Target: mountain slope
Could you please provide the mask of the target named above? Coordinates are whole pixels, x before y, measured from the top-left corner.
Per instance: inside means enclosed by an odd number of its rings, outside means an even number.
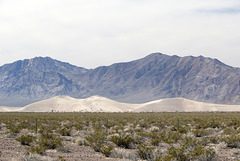
[[[0,67],[0,106],[23,106],[33,102],[60,95],[66,95],[77,98],[85,98],[94,95],[100,95],[118,101],[132,103],[142,103],[165,98],[183,97],[192,100],[209,102],[214,103],[240,104],[240,69],[226,65],[216,59],[207,58],[202,56],[196,57],[189,56],[185,57],[170,56],[159,53],[153,53],[141,59],[129,62],[122,63],[118,63],[108,66],[104,66],[90,70],[78,67],[46,57],[37,57],[32,59],[19,61],[9,64],[4,65]]]
[[[169,56],[157,53],[148,56],[142,59],[126,63],[120,63],[105,67],[100,67],[86,73],[82,80],[83,85],[95,94],[101,95],[115,100],[133,103],[141,103],[162,98],[182,97],[194,100],[218,103],[240,103],[240,90],[239,86],[240,82],[240,70],[226,65],[215,59],[205,58],[201,56],[197,57],[188,56],[188,57]]]
[[[0,97],[1,105],[9,105],[18,106],[25,105],[34,101],[39,100],[45,99],[56,95],[69,94],[85,89],[80,86],[73,83],[72,78],[76,75],[84,73],[89,70],[82,68],[78,67],[52,59],[48,57],[35,57],[37,58],[22,60],[18,61],[11,64],[7,64],[0,67]]]

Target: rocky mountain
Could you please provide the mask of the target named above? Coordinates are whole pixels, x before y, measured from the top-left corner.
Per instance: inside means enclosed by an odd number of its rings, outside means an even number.
[[[196,57],[190,56],[184,57],[170,56],[159,53],[153,53],[141,59],[124,63],[117,63],[110,66],[104,66],[90,70],[78,67],[52,59],[48,57],[45,58],[39,57],[28,60],[19,61],[0,67],[0,105],[17,106],[22,106],[29,103],[59,95],[68,95],[77,98],[85,98],[94,95],[100,95],[118,101],[132,103],[141,103],[164,98],[184,97],[188,99],[215,103],[240,104],[240,68],[235,68],[224,64],[216,59],[207,58],[202,56]]]
[[[84,91],[85,89],[79,85],[75,84],[72,80],[75,76],[89,71],[89,70],[71,65],[69,63],[65,63],[52,59],[48,57],[36,57],[36,58],[17,61],[11,64],[7,64],[0,67],[0,99],[1,105],[20,106],[39,100],[45,99],[53,96],[60,95],[70,95],[76,93],[80,90]]]
[[[224,64],[216,59],[206,58],[202,56],[196,57],[188,56],[186,57],[170,56],[159,53],[154,53],[144,58],[131,62],[114,64],[110,66],[97,68],[86,73],[81,80],[83,84],[82,85],[92,91],[96,94],[120,101],[134,103],[141,103],[158,99],[165,98],[182,97],[193,100],[210,102],[235,104],[240,103],[240,69],[231,67]]]

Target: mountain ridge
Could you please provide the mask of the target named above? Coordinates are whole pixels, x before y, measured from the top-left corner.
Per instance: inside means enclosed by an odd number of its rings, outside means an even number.
[[[93,95],[100,95],[118,101],[129,103],[141,103],[166,98],[183,97],[191,100],[202,101],[213,103],[240,104],[240,68],[236,68],[225,64],[218,60],[201,56],[196,57],[192,56],[180,57],[176,55],[170,56],[160,53],[153,53],[145,57],[135,60],[129,62],[115,63],[109,66],[102,66],[92,69],[87,69],[79,67],[47,57],[37,57],[30,59],[26,59],[7,64],[0,67],[0,105],[17,106],[24,106],[27,104],[59,95],[67,95],[76,98],[86,98]]]

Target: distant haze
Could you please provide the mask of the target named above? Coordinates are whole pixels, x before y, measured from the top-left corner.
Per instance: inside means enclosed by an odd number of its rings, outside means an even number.
[[[239,67],[240,53],[240,0],[167,0],[105,0],[101,1],[97,0],[24,0],[0,0],[0,64],[1,65],[21,59],[27,59],[39,56],[49,56],[53,58],[79,66],[87,68],[93,68],[104,65],[109,65],[113,63],[134,60],[154,52],[161,52],[170,55],[188,56],[189,55],[197,56],[202,55],[206,57],[216,58],[225,63],[232,66]]]

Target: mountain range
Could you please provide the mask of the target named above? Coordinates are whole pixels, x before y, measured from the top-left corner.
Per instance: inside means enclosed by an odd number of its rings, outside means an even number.
[[[31,103],[56,96],[63,95],[67,95],[76,98],[86,98],[95,95],[99,95],[117,101],[128,103],[143,103],[159,99],[181,97],[192,100],[212,103],[233,104],[240,104],[240,68],[231,67],[223,63],[216,59],[208,58],[202,56],[196,57],[191,56],[181,57],[175,55],[171,56],[159,53],[153,53],[143,58],[129,62],[122,63],[118,63],[108,66],[103,66],[92,69],[87,69],[79,67],[47,57],[36,57],[32,59],[20,60],[0,67],[0,106],[24,106]]]

